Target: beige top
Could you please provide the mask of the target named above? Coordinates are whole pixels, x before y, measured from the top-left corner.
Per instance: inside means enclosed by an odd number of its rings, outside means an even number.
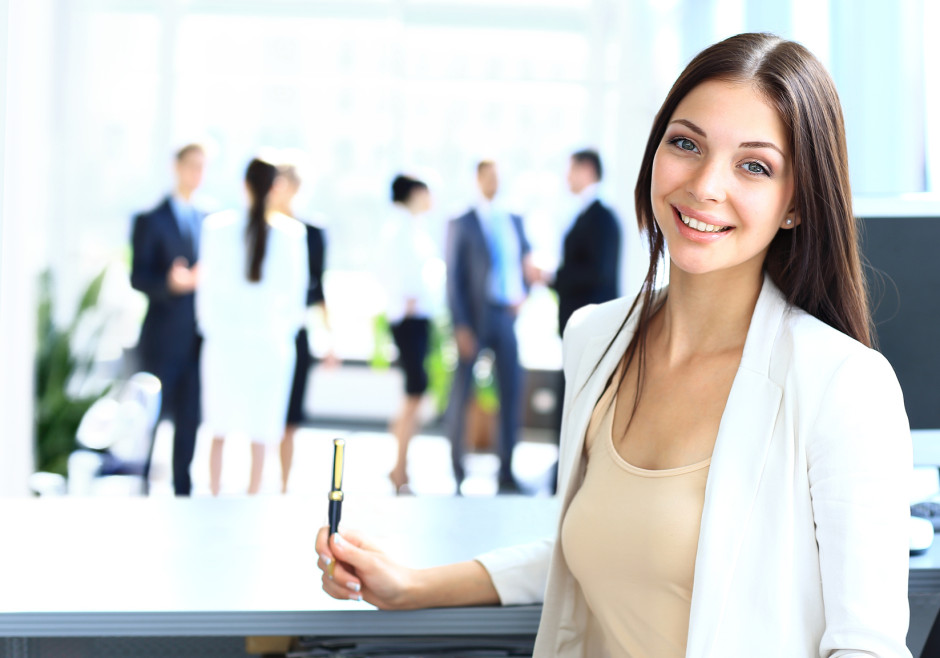
[[[710,459],[684,467],[651,471],[630,465],[617,453],[612,436],[615,386],[610,386],[596,405],[585,439],[587,467],[582,486],[574,497],[564,519],[561,536],[563,555],[581,589],[593,617],[587,630],[586,646],[605,646],[608,656],[635,658],[681,658],[685,656],[696,553]]]

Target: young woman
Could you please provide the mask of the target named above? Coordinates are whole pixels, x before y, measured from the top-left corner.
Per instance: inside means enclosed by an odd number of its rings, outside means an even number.
[[[381,275],[387,294],[387,317],[399,355],[399,362],[405,377],[405,390],[401,410],[391,424],[391,430],[397,441],[397,462],[388,476],[397,493],[408,493],[407,453],[410,440],[416,432],[420,405],[428,385],[428,375],[424,364],[428,353],[433,305],[432,292],[428,284],[428,266],[436,258],[436,248],[424,224],[424,214],[431,208],[431,198],[426,182],[400,174],[392,181],[391,192],[394,212],[382,234],[381,248],[383,264]]]
[[[695,58],[677,80],[654,121],[635,190],[638,223],[650,240],[650,269],[637,301],[619,300],[578,311],[564,333],[566,392],[559,471],[560,519],[555,540],[497,551],[468,562],[425,570],[407,570],[355,535],[318,536],[321,569],[335,559],[334,579],[324,576],[324,589],[334,597],[358,597],[387,608],[545,601],[535,656],[725,657],[750,656],[911,656],[905,646],[907,627],[908,520],[907,483],[912,461],[908,424],[897,379],[885,359],[870,348],[869,315],[852,211],[841,108],[831,78],[804,47],[766,34],[743,34],[710,47]],[[669,250],[670,286],[657,292],[653,285],[665,245]]]
[[[294,436],[299,425],[304,419],[303,405],[306,395],[309,371],[313,361],[309,345],[309,337],[306,327],[302,325],[295,338],[296,359],[287,410],[286,425],[279,449],[281,462],[282,484],[282,494],[287,492],[294,451]],[[307,307],[319,306],[325,323],[329,329],[329,319],[323,289],[326,241],[323,229],[302,221],[306,234],[308,262],[309,285],[306,296]],[[269,200],[271,209],[289,217],[294,217],[292,204],[302,182],[297,165],[290,163],[277,164],[278,175],[284,185],[274,186]],[[337,366],[339,361],[331,349],[323,361],[331,366]]]
[[[247,215],[233,210],[208,217],[203,227],[200,255],[200,279],[196,294],[196,314],[204,342],[201,366],[202,380],[203,422],[214,435],[210,457],[210,489],[215,496],[220,490],[224,438],[233,432],[243,433],[251,439],[251,468],[248,494],[259,492],[266,446],[276,444],[282,439],[295,359],[295,337],[303,322],[308,285],[306,234],[301,223],[269,208],[269,196],[274,188],[286,184],[272,164],[256,158],[248,165],[245,181],[250,207]]]

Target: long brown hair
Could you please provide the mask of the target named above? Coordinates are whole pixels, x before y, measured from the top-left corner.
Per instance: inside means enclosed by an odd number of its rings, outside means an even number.
[[[245,175],[245,181],[251,193],[251,203],[249,211],[249,218],[246,234],[248,245],[248,280],[252,282],[259,282],[261,278],[261,269],[265,255],[268,232],[268,228],[266,218],[267,198],[277,176],[277,170],[275,166],[263,160],[256,158],[250,162]]]
[[[710,80],[743,81],[753,85],[774,106],[788,130],[794,173],[794,214],[801,221],[793,230],[780,230],[772,240],[763,267],[790,303],[869,347],[871,343],[871,324],[866,287],[859,256],[857,223],[852,211],[845,133],[841,107],[835,85],[819,60],[803,46],[766,33],[737,34],[704,50],[692,60],[672,86],[652,125],[635,188],[635,205],[639,229],[647,235],[650,259],[646,278],[620,329],[639,308],[637,330],[625,355],[624,374],[635,357],[638,364],[638,383],[633,409],[638,405],[645,367],[645,353],[659,264],[664,254],[664,237],[655,220],[651,197],[653,160],[676,107],[697,85]]]

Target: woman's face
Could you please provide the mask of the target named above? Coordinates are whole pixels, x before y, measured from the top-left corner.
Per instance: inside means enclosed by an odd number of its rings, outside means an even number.
[[[278,175],[275,179],[268,197],[269,203],[276,208],[289,208],[291,203],[299,188],[292,180],[283,175]]]
[[[750,84],[714,80],[701,83],[680,102],[671,118],[654,158],[651,197],[656,222],[664,234],[672,263],[685,273],[698,274],[722,271],[760,271],[770,243],[778,230],[795,227],[799,220],[792,215],[793,187],[792,162],[788,147],[788,131],[775,110]],[[794,221],[790,226],[785,223],[789,216]]]
[[[419,188],[412,191],[411,207],[416,214],[420,214],[429,211],[432,205],[431,196],[429,190],[426,188]]]

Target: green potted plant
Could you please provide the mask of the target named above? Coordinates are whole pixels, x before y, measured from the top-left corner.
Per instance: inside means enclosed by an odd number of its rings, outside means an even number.
[[[73,344],[74,338],[81,323],[94,315],[106,273],[105,269],[91,281],[84,291],[75,314],[66,327],[59,327],[54,320],[54,294],[53,275],[49,269],[41,274],[39,283],[38,328],[35,387],[36,470],[66,475],[69,455],[77,448],[75,437],[81,419],[90,406],[109,391],[110,385],[91,393],[74,394],[88,378],[94,364],[94,349],[104,328],[104,319],[98,318],[90,334],[88,349],[76,351]]]

